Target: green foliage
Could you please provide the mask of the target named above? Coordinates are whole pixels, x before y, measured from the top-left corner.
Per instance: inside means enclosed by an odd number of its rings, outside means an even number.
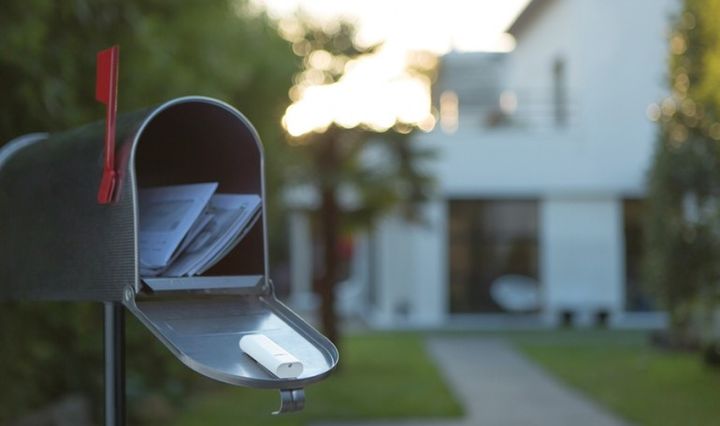
[[[4,0],[0,7],[0,144],[25,133],[63,130],[103,118],[103,107],[94,101],[95,52],[116,43],[120,44],[119,111],[125,112],[152,105],[183,95],[204,95],[223,99],[245,113],[258,129],[265,143],[270,211],[275,212],[283,153],[286,148],[280,120],[288,102],[287,93],[299,60],[265,15],[254,11],[242,0],[175,0],[76,0],[72,1]],[[101,407],[102,361],[102,317],[99,305],[5,303],[0,306],[0,359],[4,366],[0,371],[0,423],[70,392],[80,392],[93,397],[96,407]],[[128,392],[130,398],[140,399],[152,392],[179,395],[186,387],[186,370],[139,325],[131,320],[128,329]],[[38,262],[53,253],[38,253]]]
[[[31,407],[36,407],[69,392],[87,392],[88,397],[102,386],[102,317],[100,305],[60,303],[13,304],[5,303],[0,308],[0,350],[3,367],[0,372],[0,423]]]
[[[672,95],[663,100],[657,111],[660,131],[652,168],[649,176],[648,211],[646,222],[646,236],[645,281],[661,298],[670,313],[675,332],[688,333],[698,306],[703,306],[704,315],[708,318],[717,297],[718,279],[720,275],[720,206],[718,202],[720,193],[720,96],[720,22],[716,18],[720,12],[720,0],[686,0],[681,15],[676,19],[675,28],[670,38],[669,82],[672,89]]]
[[[4,101],[0,107],[0,140],[5,141],[19,133],[42,130],[60,130],[102,117],[102,111],[93,99],[95,52],[114,43],[121,44],[120,111],[126,111],[158,103],[175,96],[201,94],[225,99],[245,111],[260,128],[278,136],[277,124],[283,110],[289,79],[296,66],[296,60],[289,52],[289,45],[276,34],[263,14],[251,18],[243,15],[243,2],[217,1],[205,2],[189,0],[169,3],[161,0],[48,2],[42,1],[4,1],[0,22],[3,32],[0,42],[0,80],[3,87]]]
[[[240,421],[245,425],[305,425],[325,421],[419,418],[458,417],[463,411],[443,381],[435,366],[426,353],[421,337],[417,335],[391,334],[348,336],[342,358],[343,368],[324,381],[307,388],[307,406],[303,412],[284,416],[273,417],[268,414],[278,407],[278,395],[276,391],[263,391],[215,386],[193,400],[177,417],[177,426],[197,426],[227,425]]]

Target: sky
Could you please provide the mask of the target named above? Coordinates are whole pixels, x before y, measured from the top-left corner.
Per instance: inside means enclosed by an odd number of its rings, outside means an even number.
[[[334,85],[306,84],[293,90],[293,104],[287,109],[282,124],[293,137],[313,131],[321,131],[334,122],[348,128],[363,124],[381,132],[401,122],[430,132],[435,123],[430,104],[430,81],[406,72],[407,62],[418,58],[412,52],[422,51],[440,55],[453,51],[511,51],[515,42],[505,31],[529,0],[288,0],[253,0],[255,5],[265,8],[272,17],[280,21],[291,21],[298,8],[314,19],[329,26],[341,19],[356,23],[358,44],[367,46],[383,43],[376,55],[348,63],[344,77]]]

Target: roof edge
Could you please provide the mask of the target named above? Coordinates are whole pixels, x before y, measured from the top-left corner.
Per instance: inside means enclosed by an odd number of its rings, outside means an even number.
[[[517,38],[527,27],[531,22],[535,20],[542,11],[553,0],[531,0],[522,11],[515,19],[506,31],[514,37]]]

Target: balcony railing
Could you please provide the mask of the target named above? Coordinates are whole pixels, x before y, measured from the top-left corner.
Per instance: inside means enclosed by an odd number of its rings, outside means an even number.
[[[441,124],[447,128],[452,128],[455,121],[455,128],[469,126],[477,129],[496,130],[525,130],[535,132],[551,132],[564,131],[576,127],[578,123],[578,104],[564,92],[553,93],[551,89],[543,90],[529,90],[507,91],[499,93],[484,89],[477,89],[449,95],[445,91],[440,98],[440,105]]]

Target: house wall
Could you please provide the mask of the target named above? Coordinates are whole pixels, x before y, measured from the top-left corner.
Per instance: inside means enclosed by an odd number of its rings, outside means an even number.
[[[564,310],[572,311],[579,323],[592,323],[599,312],[606,312],[615,319],[622,310],[624,302],[623,280],[624,282],[622,223],[622,203],[613,197],[588,197],[546,198],[541,204],[540,215],[541,228],[540,242],[543,313],[548,323],[552,324],[559,320]]]
[[[582,17],[586,33],[588,51],[585,55],[583,93],[587,135],[590,147],[589,156],[596,159],[593,173],[608,186],[621,194],[642,194],[647,169],[651,160],[657,129],[656,124],[647,119],[647,108],[650,103],[660,101],[667,94],[666,75],[667,46],[671,24],[670,18],[680,2],[675,0],[604,1],[582,0],[584,7]]]
[[[423,205],[421,214],[424,220],[420,223],[409,223],[398,213],[387,215],[377,226],[372,235],[374,242],[375,269],[376,273],[368,285],[374,285],[377,296],[377,302],[372,308],[369,318],[377,327],[392,327],[400,325],[421,326],[430,326],[442,323],[447,315],[447,288],[443,285],[447,280],[446,219],[447,215],[445,202],[438,200]]]

